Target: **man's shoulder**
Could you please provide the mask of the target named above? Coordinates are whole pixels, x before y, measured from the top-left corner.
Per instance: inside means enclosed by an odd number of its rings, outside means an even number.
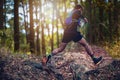
[[[73,14],[77,14],[81,15],[81,12],[79,10],[75,10],[73,13]]]

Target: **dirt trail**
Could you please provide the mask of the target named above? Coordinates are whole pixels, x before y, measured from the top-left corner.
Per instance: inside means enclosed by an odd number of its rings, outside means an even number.
[[[109,55],[105,50],[101,48],[96,46],[92,46],[93,49],[96,57],[100,56],[101,54],[103,57],[103,61],[98,65],[94,65],[90,57],[89,57],[84,49],[85,48],[79,48],[67,50],[53,57],[47,66],[43,66],[42,67],[40,58],[32,55],[31,56],[21,55],[23,56],[16,54],[18,55],[13,55],[6,51],[2,50],[0,50],[0,80],[118,80],[120,79],[119,74],[120,76],[120,60],[116,60],[112,59]]]

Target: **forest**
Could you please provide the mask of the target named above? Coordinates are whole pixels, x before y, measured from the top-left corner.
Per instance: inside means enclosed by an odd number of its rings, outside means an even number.
[[[43,55],[47,53],[50,53],[53,49],[58,47],[61,41],[64,30],[64,22],[67,15],[73,8],[76,4],[81,4],[84,8],[84,15],[88,20],[90,22],[80,29],[82,33],[89,43],[92,44],[104,46],[110,51],[112,51],[108,49],[108,45],[113,47],[109,49],[115,48],[113,46],[115,45],[116,47],[119,46],[120,40],[120,19],[119,21],[120,15],[120,1],[118,0],[33,0],[1,0],[0,7],[0,47],[4,47],[9,49],[13,51],[21,51],[35,54],[39,55]],[[117,48],[116,48],[114,49],[119,49]]]
[[[120,70],[120,0],[0,0],[0,57],[0,80],[119,80]],[[69,14],[78,3],[83,7],[83,16],[87,17],[88,23],[84,24],[78,29],[87,41],[91,46],[95,56],[103,56],[103,61],[98,65],[94,65],[90,57],[86,53],[85,49],[81,45],[77,45],[73,42],[68,43],[68,44],[64,51],[55,56],[51,58],[51,63],[47,65],[47,67],[42,65],[41,62],[42,57],[50,54],[54,49],[58,48],[62,40],[65,28],[65,20]]]

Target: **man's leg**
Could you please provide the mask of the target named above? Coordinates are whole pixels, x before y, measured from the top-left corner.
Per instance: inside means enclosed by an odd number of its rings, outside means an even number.
[[[77,42],[82,45],[86,50],[88,55],[91,57],[95,64],[97,64],[100,60],[101,62],[102,57],[96,58],[95,58],[92,50],[91,47],[83,37],[80,41]]]
[[[68,43],[64,43],[62,42],[59,46],[59,48],[54,49],[51,54],[53,55],[57,55],[55,54],[62,52],[65,48],[67,44]]]
[[[52,53],[47,56],[45,60],[44,58],[42,62],[45,66],[46,65],[48,61],[49,61],[51,57],[63,51],[65,48],[67,44],[68,43],[64,43],[62,42],[59,46],[59,47],[53,50]]]
[[[83,38],[79,41],[77,42],[82,45],[86,50],[88,55],[93,56],[94,55],[90,45],[88,44],[84,38]]]

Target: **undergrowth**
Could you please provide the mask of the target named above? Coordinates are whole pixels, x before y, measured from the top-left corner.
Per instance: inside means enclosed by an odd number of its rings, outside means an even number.
[[[120,41],[117,41],[117,40],[113,42],[104,42],[102,45],[103,48],[114,58],[120,59]]]

